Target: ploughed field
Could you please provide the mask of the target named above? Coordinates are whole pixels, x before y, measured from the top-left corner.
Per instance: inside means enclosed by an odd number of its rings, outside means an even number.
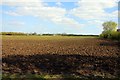
[[[97,38],[93,38],[87,37],[88,38],[80,37],[72,37],[54,36],[3,36],[2,40],[2,73],[5,74],[28,74],[49,75],[61,75],[62,77],[65,76],[75,76],[84,77],[82,76],[88,77],[92,76],[97,77],[95,76],[101,77],[112,78],[119,77],[120,73],[120,51],[119,47],[120,47],[119,43],[115,41],[101,39]]]

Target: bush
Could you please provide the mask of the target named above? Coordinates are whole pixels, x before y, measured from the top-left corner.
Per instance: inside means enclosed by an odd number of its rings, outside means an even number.
[[[108,37],[111,39],[115,40],[119,40],[120,42],[120,32],[111,32],[110,36]]]
[[[102,32],[104,33],[100,34],[100,38],[104,38],[109,39],[116,40],[120,41],[120,32],[112,31],[110,32]]]
[[[100,35],[101,38],[108,38],[111,34],[111,32],[109,31],[105,31],[107,32],[104,32],[101,34]]]

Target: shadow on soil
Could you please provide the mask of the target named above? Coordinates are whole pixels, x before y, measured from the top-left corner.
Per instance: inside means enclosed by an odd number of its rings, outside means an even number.
[[[3,74],[8,73],[15,74],[13,73],[18,73],[22,74],[27,73],[37,74],[44,75],[42,74],[59,75],[63,75],[64,78],[64,75],[83,76],[100,76],[104,74],[104,76],[109,77],[110,77],[110,75],[117,77],[120,75],[120,60],[119,58],[107,57],[100,57],[90,56],[72,55],[60,55],[54,54],[56,55],[48,54],[40,55],[36,54],[38,55],[31,55],[23,56],[19,55],[9,56],[2,59],[3,70]]]
[[[116,46],[120,47],[120,41],[117,41],[107,40],[102,42],[98,45],[103,46]],[[100,39],[103,40],[105,39]]]

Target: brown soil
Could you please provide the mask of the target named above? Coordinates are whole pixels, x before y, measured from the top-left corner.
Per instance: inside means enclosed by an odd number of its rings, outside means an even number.
[[[17,39],[8,39],[10,40],[5,39],[3,40],[2,49],[2,65],[3,73],[18,73],[22,74],[26,73],[39,74],[55,74],[60,75],[58,74],[67,75],[87,76],[89,75],[90,77],[91,75],[95,76],[99,76],[112,77],[120,75],[120,51],[118,42],[115,42],[110,40],[106,40],[94,38],[73,38],[69,39],[61,40],[63,39],[57,40],[34,40],[36,39],[29,40],[25,39],[21,40]]]

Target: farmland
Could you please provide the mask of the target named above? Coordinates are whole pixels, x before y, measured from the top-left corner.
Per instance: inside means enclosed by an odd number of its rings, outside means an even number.
[[[120,73],[120,63],[119,59],[120,55],[120,51],[119,46],[120,48],[119,42],[110,40],[99,39],[98,37],[87,37],[81,36],[83,37],[77,36],[78,37],[72,36],[25,36],[3,36],[2,39],[2,71],[3,69],[2,73],[6,75],[6,74],[9,75],[15,74],[15,75],[19,74],[20,75],[32,74],[37,75],[55,75],[61,77],[71,76],[76,77],[93,77],[91,76],[97,77],[114,78],[119,77]]]

